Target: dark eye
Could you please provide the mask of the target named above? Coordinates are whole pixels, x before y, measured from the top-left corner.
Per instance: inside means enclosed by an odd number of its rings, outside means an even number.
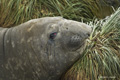
[[[49,38],[52,40],[56,37],[57,33],[58,32],[54,32],[52,33],[51,33]]]

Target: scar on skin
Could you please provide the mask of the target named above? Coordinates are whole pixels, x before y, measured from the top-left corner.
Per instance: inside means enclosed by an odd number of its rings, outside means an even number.
[[[35,28],[35,23],[31,23],[30,29],[29,27],[27,30],[29,33],[31,31],[34,26]]]

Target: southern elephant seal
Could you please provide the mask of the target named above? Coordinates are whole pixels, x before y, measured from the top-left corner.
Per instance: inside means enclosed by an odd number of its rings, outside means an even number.
[[[86,38],[88,38],[89,35],[91,31],[91,27],[87,25],[86,24],[71,20],[68,20],[61,17],[46,17],[44,18],[34,19],[24,23],[15,27],[9,28],[10,29],[4,28],[0,28],[0,76],[0,80],[60,80],[61,75],[77,60],[84,49],[84,46]]]

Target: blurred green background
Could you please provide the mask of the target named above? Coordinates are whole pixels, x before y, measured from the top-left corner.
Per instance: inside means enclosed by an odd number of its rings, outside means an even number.
[[[101,19],[104,18],[114,12],[113,8],[113,6],[115,10],[120,4],[120,0],[0,0],[0,26],[3,27],[11,27],[22,23],[34,18],[38,18],[48,16],[63,16],[65,18],[74,20],[87,22],[93,20],[95,18]]]

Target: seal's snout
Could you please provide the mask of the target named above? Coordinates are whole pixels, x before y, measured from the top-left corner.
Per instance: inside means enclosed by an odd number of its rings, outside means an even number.
[[[90,36],[90,33],[86,33],[87,36]]]
[[[92,30],[91,26],[90,26],[86,24],[82,23],[82,27],[80,28],[84,31],[83,34],[84,32],[86,36],[89,37],[92,31]]]
[[[75,50],[79,49],[82,45],[84,45],[85,42],[88,37],[90,36],[91,32],[91,26],[87,25],[87,24],[75,21],[69,20],[64,20],[64,25],[63,23],[62,27],[59,27],[61,31],[62,39],[61,40],[62,44],[64,44],[63,48],[64,47],[67,48],[69,50]]]
[[[84,37],[86,37],[83,39],[86,39],[90,36],[91,32],[86,32]]]
[[[79,31],[79,35],[81,35],[83,39],[87,39],[90,35],[92,31],[92,30],[91,26],[88,25],[84,23],[79,23],[79,26],[75,28],[78,28],[77,32],[78,31]]]

